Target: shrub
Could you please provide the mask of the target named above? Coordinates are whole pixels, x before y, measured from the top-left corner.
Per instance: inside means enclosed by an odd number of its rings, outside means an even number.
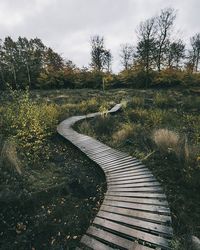
[[[52,135],[55,130],[57,123],[59,112],[58,114],[57,105],[45,103],[41,105],[31,100],[28,92],[25,93],[21,92],[12,92],[11,97],[12,101],[8,104],[3,113],[2,118],[3,128],[3,132],[6,137],[12,137],[16,141],[20,148],[20,152],[26,156],[28,160],[37,161],[42,156],[44,160],[49,158],[49,153],[48,146],[46,143],[46,139]]]
[[[185,86],[199,86],[200,82],[200,73],[192,73],[185,71],[183,75],[182,73],[182,84]]]
[[[174,97],[173,99],[169,94],[165,94],[157,93],[156,94],[154,97],[153,101],[155,105],[161,108],[166,107],[164,108],[169,107],[170,107],[174,105],[175,103]]]
[[[106,117],[108,114],[109,107],[107,103],[104,103],[100,106],[99,111],[103,117]]]
[[[157,109],[153,109],[146,111],[148,112],[147,121],[151,127],[152,126],[157,127],[162,124],[166,117],[167,113],[165,110]]]
[[[164,86],[169,87],[173,86],[180,85],[182,81],[182,72],[179,70],[174,69],[170,68],[167,68],[158,73],[155,78],[154,81],[153,85],[156,86]]]
[[[99,103],[98,103],[96,98],[94,98],[96,97],[92,98],[86,101],[82,101],[79,106],[79,112],[81,111],[83,113],[95,112],[98,109]]]
[[[191,141],[196,145],[200,145],[200,115],[196,115],[184,114],[183,117],[183,122],[185,129],[187,132]]]
[[[183,103],[182,104],[184,109],[187,110],[191,110],[189,111],[193,110],[191,111],[195,110],[195,111],[200,109],[200,97],[198,96],[188,96],[190,97],[185,97],[181,100],[183,100]]]

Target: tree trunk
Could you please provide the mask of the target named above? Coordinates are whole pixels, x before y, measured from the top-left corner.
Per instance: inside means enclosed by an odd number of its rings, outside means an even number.
[[[29,67],[27,62],[26,61],[26,66],[28,79],[29,87],[31,87],[31,80]]]

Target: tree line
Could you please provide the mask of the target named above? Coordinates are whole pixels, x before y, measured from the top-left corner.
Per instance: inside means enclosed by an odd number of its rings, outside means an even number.
[[[144,21],[140,23],[136,31],[137,35],[137,41],[136,45],[126,43],[121,45],[119,52],[122,69],[118,74],[113,74],[111,69],[113,57],[110,50],[106,48],[104,37],[97,35],[93,36],[90,41],[91,51],[91,61],[89,67],[78,68],[72,61],[65,59],[51,48],[44,45],[40,38],[28,39],[25,37],[19,37],[15,42],[11,37],[7,37],[3,40],[0,40],[0,88],[5,90],[8,86],[15,89],[32,88],[82,88],[86,87],[95,88],[101,87],[102,83],[102,79],[108,78],[110,86],[116,86],[147,87],[155,85],[169,84],[199,84],[200,80],[199,67],[200,69],[200,33],[195,34],[190,40],[189,50],[183,40],[172,35],[177,33],[175,29],[176,11],[171,8],[160,10],[160,14]]]

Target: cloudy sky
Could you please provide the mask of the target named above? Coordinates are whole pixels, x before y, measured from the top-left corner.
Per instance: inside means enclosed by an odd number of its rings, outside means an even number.
[[[105,37],[106,47],[111,50],[114,57],[113,70],[117,72],[120,68],[119,49],[121,43],[130,43],[135,44],[136,40],[135,30],[140,22],[154,15],[159,13],[160,9],[167,7],[172,7],[178,10],[178,14],[176,22],[176,26],[178,31],[178,35],[188,43],[189,37],[200,31],[200,24],[199,26],[200,17],[199,13],[200,7],[200,0],[109,0],[0,0],[0,39],[9,35],[15,39],[19,36],[25,36],[29,38],[37,37],[41,38],[46,45],[51,46],[54,50],[63,55],[66,59],[70,59],[79,66],[88,66],[90,59],[90,36],[98,34]],[[176,30],[173,34],[176,35]]]

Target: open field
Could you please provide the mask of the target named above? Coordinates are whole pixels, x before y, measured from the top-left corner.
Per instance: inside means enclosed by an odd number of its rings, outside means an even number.
[[[200,164],[200,99],[199,88],[194,89],[145,90],[118,89],[104,92],[96,90],[76,90],[32,91],[30,95],[22,93],[2,94],[0,100],[2,105],[0,109],[1,117],[0,123],[2,128],[0,137],[1,161],[1,189],[0,194],[1,210],[0,215],[3,229],[0,233],[0,249],[9,249],[14,242],[16,249],[27,249],[33,247],[37,249],[56,249],[69,247],[73,248],[88,226],[90,221],[95,214],[103,197],[106,188],[104,176],[97,166],[91,162],[72,146],[56,134],[56,125],[62,120],[70,116],[98,111],[104,112],[101,117],[83,121],[74,127],[82,133],[90,135],[113,147],[126,152],[141,159],[153,172],[158,179],[163,185],[169,201],[172,214],[175,236],[173,243],[173,249],[189,249],[187,239],[191,235],[200,236],[200,196],[199,192]],[[124,103],[122,111],[113,116],[106,115],[106,110],[115,104],[120,102]]]

